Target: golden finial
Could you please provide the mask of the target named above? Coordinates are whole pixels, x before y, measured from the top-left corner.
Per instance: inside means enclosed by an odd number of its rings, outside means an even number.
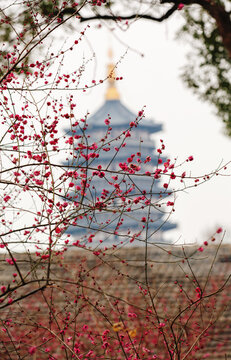
[[[113,53],[111,48],[109,48],[108,52],[108,56],[110,60],[110,62],[107,67],[108,71],[108,83],[109,83],[107,91],[105,96],[106,100],[118,100],[120,97],[117,89],[115,86],[115,66],[112,60],[113,56]]]
[[[113,58],[113,52],[111,48],[109,48],[108,51],[108,56],[111,61]]]

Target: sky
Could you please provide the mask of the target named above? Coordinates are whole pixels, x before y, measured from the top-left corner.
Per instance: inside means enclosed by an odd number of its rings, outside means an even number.
[[[133,24],[127,31],[123,31],[111,24],[100,26],[98,22],[91,22],[82,41],[76,53],[69,57],[69,66],[78,68],[84,58],[87,62],[83,81],[104,79],[106,75],[106,66],[108,62],[108,48],[112,48],[114,55],[114,61],[117,65],[117,75],[124,78],[116,84],[121,96],[121,101],[136,114],[144,105],[146,116],[163,125],[163,132],[154,134],[153,138],[157,145],[160,139],[164,139],[166,147],[166,153],[171,159],[176,158],[181,162],[191,155],[195,158],[190,164],[191,174],[197,176],[206,174],[217,168],[221,162],[225,163],[231,160],[231,138],[226,137],[222,121],[215,116],[213,107],[197,98],[182,82],[180,78],[181,67],[186,63],[187,44],[175,40],[175,33],[182,21],[180,11],[176,16],[165,23],[159,24],[146,21],[140,21]],[[199,187],[178,194],[176,202],[175,211],[170,221],[178,223],[178,228],[166,234],[166,240],[176,242],[192,243],[205,241],[220,226],[226,231],[225,241],[229,242],[231,234],[231,224],[230,220],[231,208],[231,176],[217,176]],[[91,115],[103,104],[107,84],[103,84],[87,92],[75,94],[77,100],[79,114],[83,116],[88,110]],[[69,38],[71,42],[78,34],[75,30]],[[227,174],[231,174],[231,166],[227,170]],[[87,25],[85,24],[77,29],[79,31]],[[113,31],[107,29],[114,26]]]

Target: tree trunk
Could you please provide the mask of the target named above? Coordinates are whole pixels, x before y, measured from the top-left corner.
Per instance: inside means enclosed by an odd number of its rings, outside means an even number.
[[[199,4],[215,19],[217,26],[219,32],[222,38],[224,46],[226,49],[230,58],[231,58],[231,21],[230,14],[225,10],[224,6],[217,4],[212,1],[210,2],[205,0],[201,1],[199,0],[198,3]]]

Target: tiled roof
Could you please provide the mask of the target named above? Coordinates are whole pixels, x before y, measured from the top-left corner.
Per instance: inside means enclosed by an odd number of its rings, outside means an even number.
[[[231,273],[231,245],[222,245],[218,251],[218,247],[210,245],[201,252],[194,246],[177,247],[157,246],[149,246],[147,256],[147,276],[152,302],[149,295],[144,295],[147,288],[146,275],[145,247],[102,250],[95,249],[95,256],[91,251],[82,249],[74,250],[72,246],[64,255],[55,257],[51,269],[51,280],[48,289],[24,299],[8,308],[1,310],[1,320],[11,317],[13,322],[21,323],[21,330],[24,322],[35,321],[44,323],[48,319],[54,308],[60,321],[69,313],[72,318],[77,310],[74,301],[79,294],[78,306],[82,309],[77,318],[77,333],[85,323],[91,330],[91,334],[100,334],[107,329],[113,338],[112,324],[120,320],[116,314],[116,301],[117,297],[124,323],[138,332],[136,336],[141,342],[142,326],[154,336],[156,330],[158,336],[153,344],[150,338],[148,343],[141,344],[150,350],[148,354],[159,354],[157,359],[170,360],[168,356],[164,356],[165,347],[152,306],[153,300],[159,319],[159,323],[164,324],[164,331],[169,342],[173,340],[168,332],[172,322],[175,336],[181,331],[185,332],[180,346],[183,354],[176,359],[182,360],[187,351],[193,344],[189,341],[196,340],[187,360],[200,360],[204,359],[219,360],[228,360],[231,356],[231,286],[228,277]],[[14,254],[23,276],[27,275],[26,280],[34,281],[20,289],[13,297],[29,291],[44,284],[47,272],[46,261],[42,262],[37,256],[25,254]],[[14,266],[10,266],[1,254],[1,285],[12,284],[12,274],[15,270]],[[102,345],[94,345],[86,339],[86,352],[90,350],[98,352],[97,359],[125,359],[119,355],[102,357]],[[32,359],[49,359],[39,346],[38,355]],[[11,350],[11,359],[19,360],[10,340],[8,346]],[[88,303],[86,307],[81,307],[83,293]],[[132,319],[128,313],[138,313],[138,319]],[[154,355],[143,355],[142,359],[152,359]],[[21,339],[21,347],[25,352],[27,348],[22,344],[27,339]],[[52,308],[48,307],[46,302],[50,300],[52,295]],[[6,353],[2,342],[1,355]],[[73,325],[67,331],[68,335],[74,329]],[[4,355],[1,359],[9,359]],[[204,299],[200,300],[201,292]],[[200,339],[195,338],[200,333]],[[100,336],[97,341],[101,344]],[[34,340],[32,331],[32,345]],[[65,356],[57,359],[66,359]],[[121,330],[122,335],[126,330]]]

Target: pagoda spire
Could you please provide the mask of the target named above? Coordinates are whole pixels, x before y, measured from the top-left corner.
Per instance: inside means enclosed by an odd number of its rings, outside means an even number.
[[[118,91],[115,85],[115,65],[112,60],[113,56],[112,49],[110,48],[108,52],[108,54],[110,61],[107,67],[108,85],[108,87],[105,96],[106,100],[119,100],[120,98],[119,92]]]

